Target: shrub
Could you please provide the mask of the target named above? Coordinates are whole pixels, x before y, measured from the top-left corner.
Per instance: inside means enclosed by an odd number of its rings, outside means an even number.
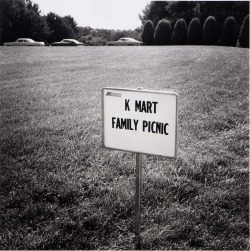
[[[188,40],[188,44],[194,45],[198,45],[202,44],[202,25],[199,18],[198,19],[197,17],[192,19],[189,26],[187,38]]]
[[[154,43],[154,28],[153,24],[151,20],[147,20],[149,21],[146,21],[143,27],[142,36],[142,42],[146,44],[144,45],[153,45]]]
[[[214,16],[209,16],[205,21],[203,28],[203,44],[208,45],[218,45],[218,33],[217,22]]]
[[[237,39],[236,32],[236,22],[234,17],[232,16],[230,17],[229,17],[225,20],[223,29],[221,41],[221,45],[228,46],[236,46]]]
[[[249,48],[249,15],[248,15],[244,18],[240,32],[239,39],[239,43],[241,47],[245,48]]]
[[[171,44],[171,26],[169,21],[165,19],[163,19],[159,21],[155,30],[154,39],[154,43],[157,45],[167,45]]]
[[[172,37],[172,43],[176,45],[183,45],[187,43],[187,28],[186,21],[183,19],[178,19],[174,27],[174,29]]]

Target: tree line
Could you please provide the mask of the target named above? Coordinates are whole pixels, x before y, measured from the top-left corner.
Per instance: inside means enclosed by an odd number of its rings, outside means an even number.
[[[78,33],[77,24],[72,16],[68,16],[62,17],[52,12],[51,12],[46,15],[42,15],[38,5],[34,3],[30,0],[0,0],[0,42],[2,45],[4,41],[14,41],[20,37],[26,37],[31,38],[37,41],[44,41],[48,43],[55,41],[59,41],[64,38],[67,37],[75,38]]]
[[[147,45],[165,45],[174,44],[178,45],[183,44],[191,44],[218,45],[249,47],[249,2],[217,2],[211,1],[205,2],[191,1],[180,2],[172,1],[168,2],[163,1],[159,2],[152,2],[146,6],[140,18],[143,24],[142,41]]]
[[[206,18],[210,16],[215,17],[218,40],[221,40],[225,20],[229,17],[233,17],[234,21],[228,21],[234,28],[238,37],[244,19],[249,13],[249,1],[155,1],[149,3],[139,16],[142,25],[134,30],[120,30],[94,29],[90,27],[78,27],[76,22],[73,17],[69,15],[62,17],[55,13],[51,12],[46,15],[42,15],[38,5],[29,0],[0,0],[0,45],[8,41],[14,41],[18,38],[23,37],[28,37],[38,41],[43,41],[47,44],[67,38],[73,38],[82,42],[86,45],[104,45],[109,41],[117,40],[122,37],[131,37],[140,40],[144,40],[143,30],[146,23],[151,22],[153,29],[153,44],[156,36],[156,44],[163,43],[158,41],[162,37],[166,36],[166,32],[171,32],[171,40],[174,32],[176,38],[179,29],[187,30],[190,26],[191,22],[205,24]],[[175,26],[180,27],[178,30]],[[194,19],[197,21],[192,21]]]
[[[42,15],[38,5],[29,0],[0,0],[0,45],[8,41],[14,41],[18,38],[23,37],[31,38],[37,41],[43,41],[49,44],[56,41],[60,41],[65,38],[72,38],[78,40],[86,45],[106,45],[106,42],[116,40],[123,36],[132,37],[136,39],[140,39],[140,29],[130,30],[119,30],[95,29],[88,26],[84,27],[79,27],[73,17],[69,15],[62,17],[55,13],[51,12],[46,15]]]

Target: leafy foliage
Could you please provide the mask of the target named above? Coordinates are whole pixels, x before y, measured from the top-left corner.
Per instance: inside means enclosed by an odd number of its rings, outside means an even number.
[[[178,19],[185,19],[185,20],[188,24],[194,16],[195,17],[199,15],[199,11],[200,11],[198,2],[192,1],[169,1],[166,7],[168,18],[168,20],[169,18],[174,25]]]
[[[130,37],[135,39],[140,40],[140,35],[141,31],[140,29],[130,30],[116,30],[98,29],[94,29],[88,26],[86,27],[78,27],[78,40],[82,42],[86,45],[92,45],[90,46],[101,45],[106,45],[108,41],[115,41],[121,38],[122,37]]]
[[[184,19],[178,19],[174,27],[174,29],[172,37],[172,43],[176,45],[183,45],[187,43],[187,27],[186,23]]]
[[[236,46],[237,38],[236,23],[235,18],[231,16],[232,17],[228,17],[225,21],[222,36],[221,41],[221,45],[228,46]]]
[[[229,16],[233,16],[236,18],[236,22],[242,22],[244,18],[249,12],[249,1],[153,1],[144,8],[143,14],[139,16],[142,22],[143,23],[150,19],[156,27],[157,22],[164,18],[168,19],[171,23],[175,23],[179,18],[184,18],[188,24],[193,17],[199,17],[202,23],[203,23],[208,16],[213,15],[217,19],[219,23],[221,22],[223,27],[224,20]]]
[[[166,17],[167,17],[167,9],[166,11],[167,2],[165,1],[153,1],[146,5],[142,15],[139,15],[139,17],[142,22],[142,24],[144,24],[149,20],[151,20],[155,28],[159,21]]]
[[[203,27],[203,44],[208,45],[217,45],[218,43],[218,37],[217,22],[214,16],[209,16],[206,20]]]
[[[202,44],[202,25],[199,18],[193,18],[190,23],[188,30],[187,38],[188,40],[188,44],[193,45],[198,45]]]
[[[143,24],[148,20],[152,21],[156,28],[158,21],[164,18],[170,21],[170,22],[173,27],[177,20],[183,18],[189,24],[193,18],[198,17],[203,25],[208,16],[213,16],[216,18],[218,26],[218,34],[221,35],[225,19],[229,16],[234,16],[238,27],[241,25],[245,16],[249,13],[249,1],[158,1],[149,3],[143,11],[142,15],[139,16]]]
[[[85,45],[105,45],[107,41],[116,40],[123,36],[132,37],[136,39],[140,39],[141,27],[134,30],[118,30],[96,29],[89,27],[78,27],[76,22],[72,16],[68,15],[62,17],[55,13],[51,12],[44,16],[41,13],[37,4],[33,4],[31,0],[0,0],[0,45],[8,41],[13,41],[21,37],[29,37],[38,41],[44,41],[49,43],[61,40],[65,38],[74,38],[85,43]]]
[[[46,40],[49,34],[49,29],[45,21],[44,17],[41,16],[39,8],[37,4],[33,4],[30,0],[0,0],[1,18],[1,38],[0,45],[4,41],[10,41],[15,40],[19,37],[31,37],[36,40]]]
[[[152,21],[148,20],[144,25],[142,33],[142,42],[146,44],[147,45],[153,45],[154,43],[154,27]]]
[[[239,42],[241,47],[249,48],[249,15],[247,15],[244,19],[241,29],[239,38]]]
[[[169,21],[164,19],[160,20],[162,21],[159,21],[155,30],[154,39],[154,43],[157,45],[167,45],[171,44],[171,26]]]
[[[76,38],[78,30],[77,29],[77,25],[73,17],[69,16],[61,17],[53,13],[50,13],[46,16],[42,16],[40,12],[38,4],[33,3],[31,0],[0,0],[0,13],[1,21],[0,19],[1,28],[0,45],[5,41],[13,41],[20,37],[29,37],[35,40],[40,41],[46,41],[48,42],[57,41],[63,38]]]
[[[49,39],[49,42],[59,41],[65,38],[75,38],[78,30],[77,30],[75,21],[74,20],[71,16],[66,16],[63,18],[58,15],[54,13],[51,12],[47,14],[46,19],[47,22],[50,28],[51,32]]]

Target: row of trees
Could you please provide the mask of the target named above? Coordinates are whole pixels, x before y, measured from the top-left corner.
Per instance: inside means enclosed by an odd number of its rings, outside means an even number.
[[[30,0],[0,0],[0,45],[5,41],[11,41],[15,40],[20,37],[29,37],[35,40],[40,41],[50,42],[59,41],[64,38],[76,38],[78,34],[77,24],[72,16],[68,16],[62,17],[56,14],[51,12],[46,15],[42,15],[38,5],[34,3]]]
[[[219,44],[225,46],[236,46],[238,38],[239,46],[244,47],[249,47],[249,15],[247,15],[244,20],[238,37],[238,35],[236,21],[232,15],[225,20],[221,37],[219,38],[217,22],[215,16],[209,16],[205,21],[203,27],[200,20],[198,17],[192,19],[188,27],[186,23],[185,19],[178,19],[175,24],[172,33],[171,24],[169,20],[163,19],[159,21],[155,29],[152,21],[150,20],[146,21],[143,28],[142,35],[142,41],[147,45],[168,45],[172,44],[177,45],[183,45],[187,44],[194,45],[217,45]]]
[[[163,19],[167,19],[173,27],[178,19],[184,19],[188,25],[194,17],[198,17],[203,24],[208,16],[213,16],[216,18],[218,25],[218,29],[219,35],[222,31],[224,22],[226,18],[230,16],[234,16],[237,24],[241,25],[245,16],[249,14],[249,1],[151,1],[145,8],[142,13],[139,17],[143,25],[147,20],[151,20],[155,28],[159,21]]]
[[[151,21],[156,32],[156,41],[158,36],[163,36],[167,31],[159,31],[162,30],[167,30],[172,29],[174,34],[171,34],[170,41],[173,36],[174,42],[176,37],[175,26],[178,20],[178,27],[180,26],[184,31],[189,29],[187,27],[192,27],[195,25],[199,26],[198,30],[202,29],[200,24],[205,25],[206,20],[209,16],[213,16],[215,18],[218,41],[223,42],[222,36],[225,28],[225,20],[230,17],[228,22],[232,24],[227,26],[231,27],[235,27],[229,29],[235,29],[237,36],[240,32],[244,18],[249,14],[249,1],[154,1],[147,5],[140,16],[141,21],[144,26],[149,21]],[[166,24],[161,24],[160,20],[167,20],[161,22],[169,22],[171,28]],[[187,40],[187,43],[190,43],[187,38],[182,39],[183,43]],[[186,23],[186,30],[184,26],[185,26],[184,22]],[[191,25],[191,21],[195,23]],[[195,17],[195,21],[193,20]],[[211,21],[213,23],[215,21]],[[160,27],[156,26],[160,25]],[[142,36],[143,39],[143,33]]]

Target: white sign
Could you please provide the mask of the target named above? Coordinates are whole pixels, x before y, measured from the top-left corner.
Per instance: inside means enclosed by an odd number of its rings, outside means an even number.
[[[103,123],[103,141],[104,147],[132,152],[159,155],[172,158],[176,157],[177,149],[177,116],[178,96],[176,93],[168,92],[130,89],[110,88],[102,88],[102,95]]]

